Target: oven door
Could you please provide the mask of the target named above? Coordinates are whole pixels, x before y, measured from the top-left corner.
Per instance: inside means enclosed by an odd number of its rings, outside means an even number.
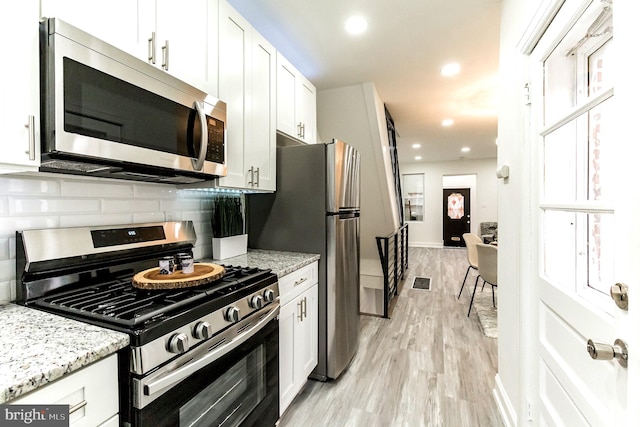
[[[279,306],[270,304],[250,318],[241,321],[217,336],[165,366],[145,377],[133,380],[133,404],[131,425],[136,426],[230,426],[275,425],[279,417],[278,322]]]

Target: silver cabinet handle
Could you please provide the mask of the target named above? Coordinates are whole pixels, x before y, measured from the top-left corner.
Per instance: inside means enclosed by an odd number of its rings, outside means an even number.
[[[307,316],[307,297],[304,297],[303,302],[303,313],[305,319]]]
[[[36,141],[35,132],[35,116],[29,114],[27,124],[24,125],[28,129],[29,137],[29,149],[24,152],[29,155],[29,160],[35,160],[35,153],[36,149],[35,145]]]
[[[611,360],[615,358],[622,367],[627,367],[628,357],[628,352],[626,343],[620,339],[616,339],[613,346],[605,344],[593,342],[590,338],[587,343],[587,350],[592,359],[597,360]]]
[[[206,120],[206,116],[203,109],[204,103],[201,104],[199,101],[194,102],[194,106],[199,117],[201,129],[200,151],[197,159],[191,159],[192,165],[195,171],[201,171],[203,168],[207,152],[208,138],[208,129]]]
[[[69,411],[69,415],[76,412],[88,404],[86,400],[82,400],[82,401],[73,406],[70,406]]]
[[[297,286],[303,283],[307,280],[307,277],[304,277],[294,282],[294,286]]]
[[[303,312],[302,303],[303,305],[302,299],[301,301],[297,303],[298,307],[298,316],[297,316],[299,321],[303,321]]]
[[[256,168],[256,172],[255,185],[257,187],[259,187],[259,174],[260,168],[258,168],[260,167]]]
[[[254,186],[254,167],[252,166],[248,171],[250,174],[250,180],[248,184],[252,187]]]
[[[165,44],[162,48],[162,53],[163,51],[162,58],[163,62],[162,64],[162,68],[167,71],[169,70],[169,41],[167,40],[166,39]]]
[[[299,138],[302,137],[302,124],[300,121],[297,126],[297,135]]]
[[[301,128],[302,132],[301,131],[302,135],[301,136],[304,140],[306,137],[306,126],[303,122],[303,124],[301,124]]]
[[[152,32],[151,36],[152,37],[148,39],[148,60],[151,64],[155,64],[156,62],[155,52],[156,50],[156,33]]]

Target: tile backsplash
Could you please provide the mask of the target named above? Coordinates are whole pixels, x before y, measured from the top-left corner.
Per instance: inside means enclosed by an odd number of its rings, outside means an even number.
[[[192,220],[197,234],[197,241],[194,250],[195,259],[212,257],[211,239],[212,235],[209,217],[211,194],[180,189],[174,185],[147,183],[44,173],[0,175],[0,304],[16,300],[15,235],[16,230],[139,223],[172,220]]]

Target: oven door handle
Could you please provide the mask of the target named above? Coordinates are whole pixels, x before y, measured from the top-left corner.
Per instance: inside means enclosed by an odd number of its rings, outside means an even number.
[[[225,355],[246,341],[273,319],[279,314],[279,306],[276,306],[254,325],[233,339],[227,344],[205,354],[203,357],[196,359],[192,362],[182,366],[176,370],[151,381],[142,388],[145,395],[151,396],[181,381],[210,363]]]

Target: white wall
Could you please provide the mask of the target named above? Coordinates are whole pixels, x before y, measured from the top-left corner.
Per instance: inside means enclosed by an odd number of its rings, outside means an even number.
[[[18,175],[0,175],[0,302],[14,301],[16,296],[15,234],[18,230],[83,226],[125,224],[172,220],[193,220],[198,239],[193,253],[196,258],[211,258],[211,227],[209,219],[209,197],[207,193],[178,190],[175,185],[136,183],[125,181],[42,173]]]
[[[472,201],[471,212],[472,219],[471,230],[479,234],[479,223],[487,221],[497,221],[497,189],[498,183],[495,175],[496,165],[496,158],[483,159],[463,160],[445,162],[429,162],[400,164],[401,174],[424,173],[425,178],[424,221],[420,222],[409,221],[409,246],[443,247],[442,225],[443,217],[442,200],[443,178],[458,175],[475,175],[476,184],[471,196]]]
[[[388,236],[399,227],[397,207],[394,197],[393,179],[384,111],[384,106],[372,83],[364,83],[356,85],[317,92],[317,128],[323,142],[328,142],[335,138],[343,140],[358,149],[361,155],[361,259],[379,260],[375,236]]]
[[[549,2],[545,0],[526,2],[518,0],[502,0],[500,55],[500,94],[498,132],[498,165],[507,164],[511,167],[509,179],[500,180],[498,186],[498,214],[500,249],[498,263],[498,275],[500,283],[500,300],[512,302],[500,305],[498,315],[498,374],[496,378],[496,395],[498,404],[508,425],[527,425],[526,416],[529,404],[535,405],[534,378],[537,374],[535,367],[531,362],[537,342],[534,302],[533,270],[528,241],[531,237],[531,217],[534,213],[530,205],[534,184],[531,179],[528,139],[529,127],[529,108],[524,98],[524,87],[529,81],[529,59],[520,52],[521,39],[538,7]]]

